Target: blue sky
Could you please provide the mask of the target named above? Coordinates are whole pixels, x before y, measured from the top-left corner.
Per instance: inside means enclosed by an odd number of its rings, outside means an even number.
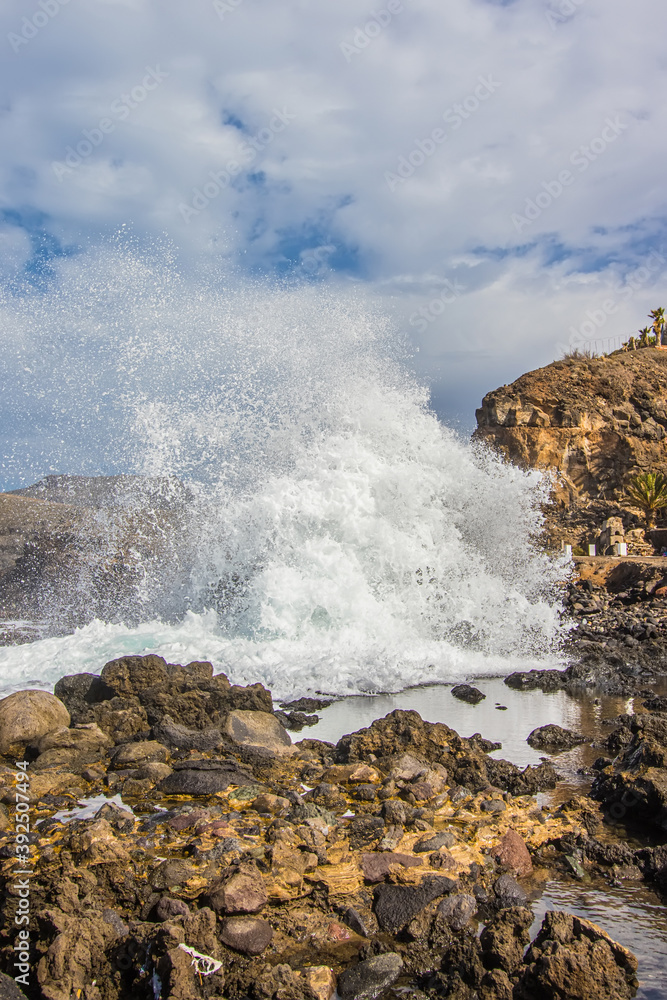
[[[417,369],[430,382],[439,414],[467,428],[483,393],[585,341],[610,342],[643,326],[648,309],[667,302],[667,208],[664,179],[667,127],[663,4],[658,0],[447,0],[337,0],[192,0],[5,0],[0,15],[0,130],[0,279],[9,290],[26,279],[37,294],[73,256],[82,258],[120,231],[147,245],[168,241],[184,273],[225,269],[357,288],[412,339]]]

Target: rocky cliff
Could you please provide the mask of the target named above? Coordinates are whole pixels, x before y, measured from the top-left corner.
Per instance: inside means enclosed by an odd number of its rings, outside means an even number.
[[[488,393],[476,413],[478,426],[474,438],[489,443],[518,465],[557,471],[572,499],[611,499],[622,490],[630,475],[643,470],[667,470],[667,350],[643,349],[630,352],[618,352],[608,357],[564,359],[523,375],[513,383]]]

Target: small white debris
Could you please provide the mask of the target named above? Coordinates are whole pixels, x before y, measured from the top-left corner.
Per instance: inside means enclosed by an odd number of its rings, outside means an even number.
[[[181,943],[177,946],[192,958],[192,964],[195,968],[196,972],[203,976],[208,976],[220,970],[223,963],[200,953],[186,945]]]

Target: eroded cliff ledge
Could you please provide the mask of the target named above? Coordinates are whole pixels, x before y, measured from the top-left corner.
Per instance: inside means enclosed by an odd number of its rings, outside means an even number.
[[[473,437],[489,444],[520,466],[555,470],[568,489],[571,499],[613,499],[624,487],[630,475],[643,470],[667,470],[667,351],[648,348],[599,358],[562,360],[523,375],[513,383],[488,393],[476,413],[478,426]]]

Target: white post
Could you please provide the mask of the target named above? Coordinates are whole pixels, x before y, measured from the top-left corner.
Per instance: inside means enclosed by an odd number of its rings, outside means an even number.
[[[568,544],[564,544],[563,549],[564,549],[564,553],[566,557],[571,558],[572,556],[572,545]]]
[[[591,556],[596,556],[596,545],[594,544],[589,544],[588,547],[588,555]]]

